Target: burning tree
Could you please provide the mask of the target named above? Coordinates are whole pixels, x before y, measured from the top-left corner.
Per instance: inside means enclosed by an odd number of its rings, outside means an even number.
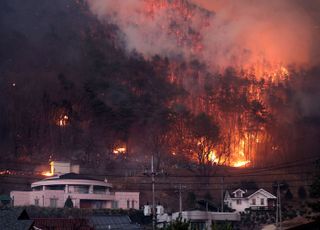
[[[218,143],[219,139],[220,132],[219,127],[209,116],[203,113],[198,114],[200,115],[195,116],[192,120],[190,125],[191,135],[188,145],[190,145],[191,149],[194,153],[195,157],[201,168],[202,173],[204,174],[208,173],[206,172],[207,166],[212,164],[216,159],[222,157],[215,155],[215,149]]]

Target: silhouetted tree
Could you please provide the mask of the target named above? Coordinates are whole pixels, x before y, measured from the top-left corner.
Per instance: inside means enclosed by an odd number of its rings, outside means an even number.
[[[285,199],[289,201],[293,199],[293,195],[290,190],[291,189],[287,189],[287,190],[285,194]]]
[[[307,197],[307,193],[304,187],[302,186],[300,186],[298,190],[298,195],[300,199],[305,199]]]
[[[194,209],[196,204],[196,196],[194,192],[188,192],[186,200],[187,206],[189,208]]]
[[[73,202],[70,196],[69,195],[65,202],[64,207],[67,208],[73,208],[74,206]]]

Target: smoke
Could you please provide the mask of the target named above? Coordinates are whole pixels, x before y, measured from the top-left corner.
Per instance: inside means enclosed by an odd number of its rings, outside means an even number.
[[[126,44],[126,49],[129,53],[135,50],[147,58],[154,55],[160,55],[170,57],[196,58],[205,62],[210,66],[221,67],[232,66],[236,67],[279,64],[284,65],[296,65],[300,66],[317,62],[314,57],[314,35],[317,31],[315,23],[303,5],[297,1],[283,0],[260,1],[246,0],[236,1],[226,0],[175,0],[171,1],[165,0],[124,0],[120,1],[106,0],[87,0],[91,9],[101,20],[117,24],[123,33]]]

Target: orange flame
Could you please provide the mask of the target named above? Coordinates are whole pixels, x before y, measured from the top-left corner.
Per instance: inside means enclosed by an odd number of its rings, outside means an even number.
[[[122,154],[126,153],[126,147],[117,147],[119,148],[115,148],[113,151],[114,154]]]

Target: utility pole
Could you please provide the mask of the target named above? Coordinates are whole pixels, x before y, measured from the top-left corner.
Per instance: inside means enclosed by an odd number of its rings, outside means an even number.
[[[282,219],[281,202],[281,196],[280,185],[278,182],[277,187],[277,197],[276,214],[276,228],[280,230],[282,230]]]
[[[152,192],[152,229],[155,230],[156,228],[156,217],[155,200],[155,176],[159,175],[160,174],[166,174],[162,171],[159,173],[155,171],[154,166],[154,155],[152,155],[151,160],[151,171],[149,171],[145,170],[144,175],[151,176]]]
[[[154,162],[154,157],[152,154],[151,163],[151,168],[152,184],[152,224],[153,230],[155,230],[156,219],[155,208],[155,179]]]
[[[224,177],[221,177],[221,212],[224,212],[224,195],[223,197],[224,193]]]
[[[182,213],[182,191],[187,187],[182,185],[182,184],[178,184],[180,185],[175,187],[178,189],[179,197],[179,214],[181,217]]]

